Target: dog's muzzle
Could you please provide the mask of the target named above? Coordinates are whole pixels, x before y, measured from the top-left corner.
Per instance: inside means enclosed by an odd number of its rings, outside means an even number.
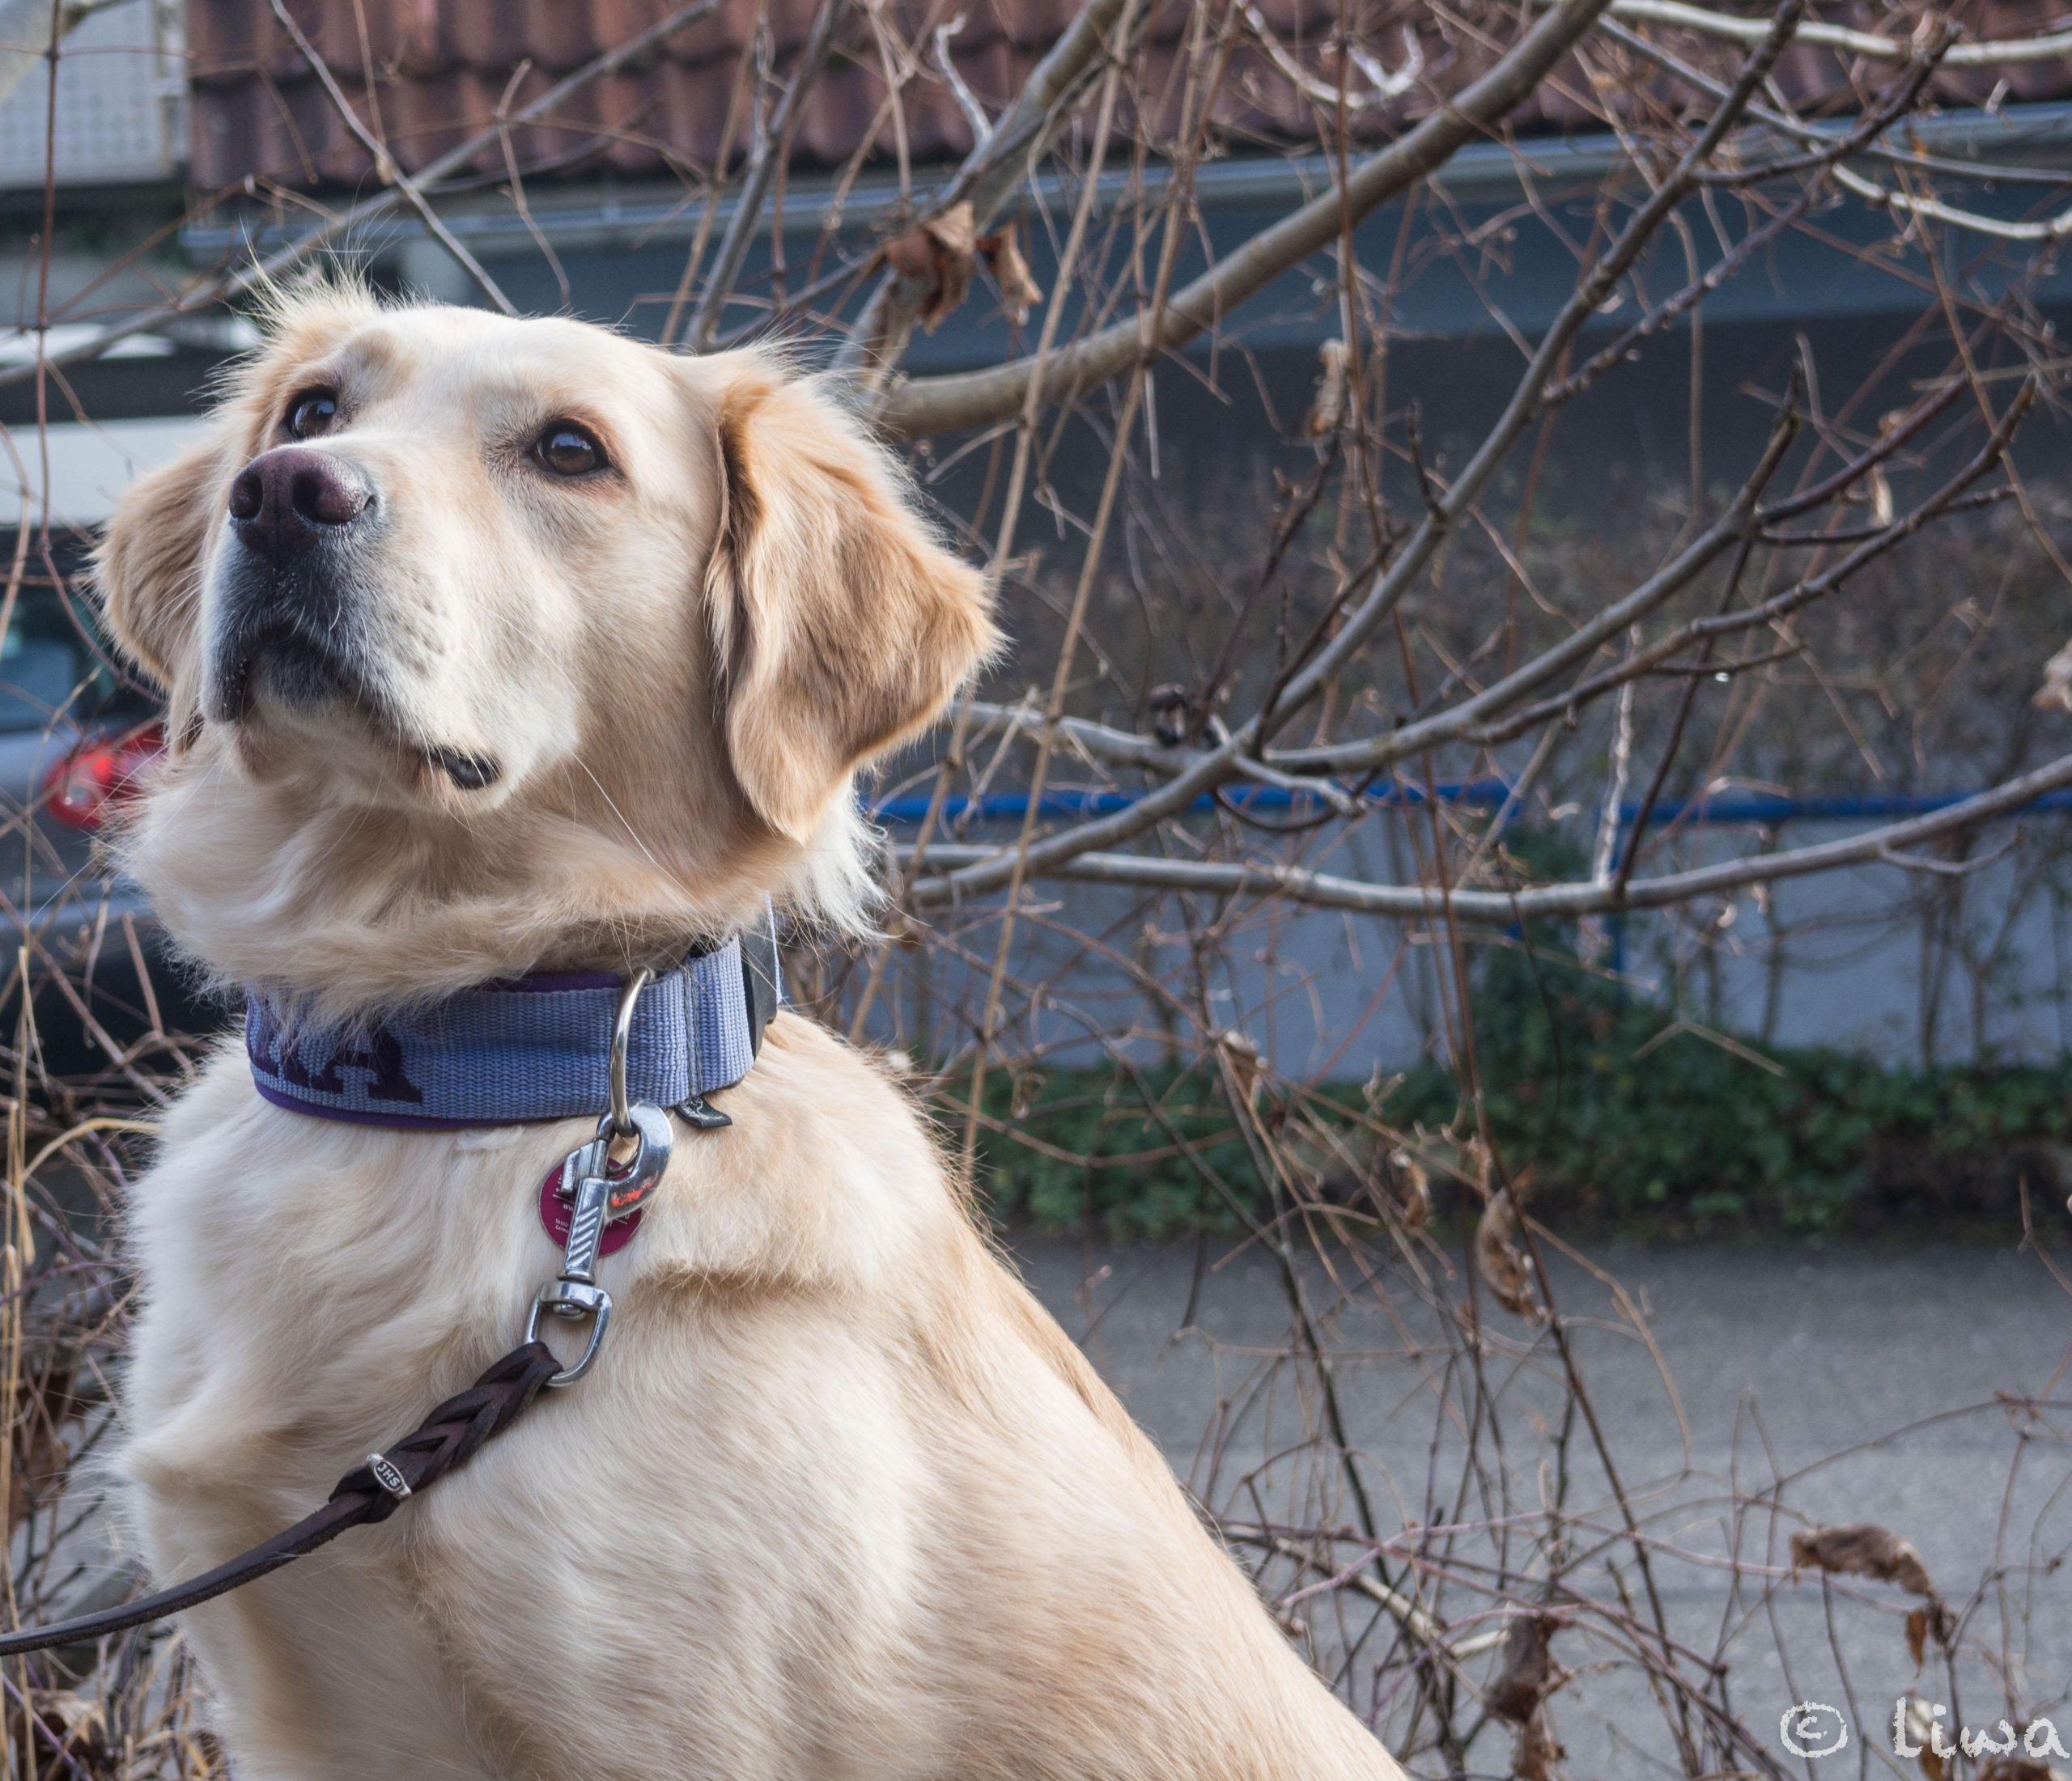
[[[373,481],[359,467],[335,452],[287,444],[257,456],[231,482],[227,506],[234,545],[223,566],[222,604],[210,655],[210,714],[222,722],[237,722],[249,711],[257,672],[264,668],[270,691],[289,705],[308,706],[342,698],[380,708],[381,679],[360,638],[363,619],[355,599],[368,542],[379,528],[382,506]]]

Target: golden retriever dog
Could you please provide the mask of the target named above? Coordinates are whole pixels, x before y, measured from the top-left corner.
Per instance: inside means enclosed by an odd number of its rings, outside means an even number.
[[[236,1779],[867,1781],[1331,1781],[1401,1772],[1297,1656],[1121,1406],[987,1245],[909,1096],[869,1058],[787,1010],[712,1131],[684,1130],[635,1237],[601,1267],[618,1309],[597,1368],[390,1519],[187,1618]],[[868,857],[851,774],[928,723],[995,642],[985,585],[920,523],[898,469],[826,392],[757,352],[677,357],[571,320],[511,320],[325,287],[282,299],[265,346],[228,387],[205,443],[136,483],[105,537],[97,574],[111,630],[167,698],[168,749],[121,845],[173,938],[211,976],[321,1018],[365,1017],[528,972],[659,966],[761,917],[766,897],[806,922],[854,923],[868,905]],[[540,1221],[540,1182],[595,1127],[588,1119],[418,1132],[330,1122],[268,1102],[229,1046],[177,1102],[133,1211],[142,1293],[120,1469],[155,1577],[172,1581],[225,1559],[321,1503],[337,1477],[520,1341],[534,1291],[559,1259]],[[295,575],[276,575],[253,515],[270,490],[305,513]]]

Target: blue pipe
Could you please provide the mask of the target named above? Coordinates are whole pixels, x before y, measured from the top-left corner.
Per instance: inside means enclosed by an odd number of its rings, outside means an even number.
[[[1045,791],[1038,810],[1042,816],[1077,816],[1111,814],[1132,807],[1145,795],[1105,790],[1055,788]],[[1025,792],[987,793],[975,799],[956,795],[944,799],[942,820],[987,821],[1021,821],[1027,812],[1029,800]],[[1225,788],[1225,800],[1240,808],[1264,810],[1310,809],[1318,803],[1314,795],[1267,786],[1242,784]],[[1506,782],[1494,778],[1439,785],[1437,802],[1491,807],[1500,806],[1509,791]],[[888,823],[915,823],[924,819],[931,800],[924,795],[890,798],[865,808],[872,820]],[[1367,794],[1366,802],[1380,806],[1423,805],[1426,796],[1422,787],[1391,785]],[[1215,797],[1204,793],[1189,808],[1204,813],[1216,808]]]
[[[1695,825],[1779,825],[1791,821],[1888,821],[1929,814],[1952,807],[1978,794],[1955,791],[1913,795],[1879,794],[1793,797],[1755,794],[1658,802],[1648,815],[1650,825],[1684,821]],[[1040,816],[1077,817],[1111,814],[1134,806],[1144,794],[1093,789],[1052,788],[1039,800]],[[945,797],[940,817],[945,821],[1007,822],[1023,821],[1030,802],[1025,793],[998,792],[973,798],[960,795]],[[1240,809],[1267,812],[1315,808],[1314,795],[1274,787],[1246,784],[1225,788],[1224,799]],[[1440,783],[1435,792],[1439,804],[1492,808],[1501,806],[1511,787],[1500,778]],[[887,824],[917,824],[925,817],[931,799],[920,795],[891,797],[865,807],[872,820]],[[1365,793],[1364,802],[1382,808],[1421,806],[1427,799],[1424,787],[1392,784]],[[2072,790],[2044,793],[2022,808],[2030,812],[2072,812]],[[1621,806],[1620,824],[1628,828],[1640,818],[1637,803]],[[1216,799],[1205,793],[1189,807],[1195,812],[1216,809]]]

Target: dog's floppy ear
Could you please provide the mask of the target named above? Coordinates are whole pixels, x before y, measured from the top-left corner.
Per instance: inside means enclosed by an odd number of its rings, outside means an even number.
[[[202,570],[208,533],[223,494],[226,461],[223,439],[213,435],[138,479],[125,494],[95,552],[91,579],[111,633],[121,650],[168,693],[171,707],[168,736],[177,745],[193,715]]]
[[[995,642],[984,579],[946,550],[915,512],[903,477],[856,419],[810,381],[790,376],[769,357],[751,353],[696,361],[701,379],[714,377],[723,510],[705,589],[721,683],[725,736],[734,771],[751,804],[770,826],[801,842],[810,838],[856,767],[921,727],[935,715]]]

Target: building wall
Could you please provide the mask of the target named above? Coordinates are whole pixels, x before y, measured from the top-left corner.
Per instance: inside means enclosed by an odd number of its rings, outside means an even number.
[[[66,37],[59,61],[54,131],[47,61],[38,57],[25,71],[19,53],[0,54],[0,80],[16,83],[0,105],[0,191],[40,189],[53,164],[58,183],[66,188],[162,180],[176,176],[185,159],[186,114],[181,8],[177,0],[125,0],[91,15]]]

